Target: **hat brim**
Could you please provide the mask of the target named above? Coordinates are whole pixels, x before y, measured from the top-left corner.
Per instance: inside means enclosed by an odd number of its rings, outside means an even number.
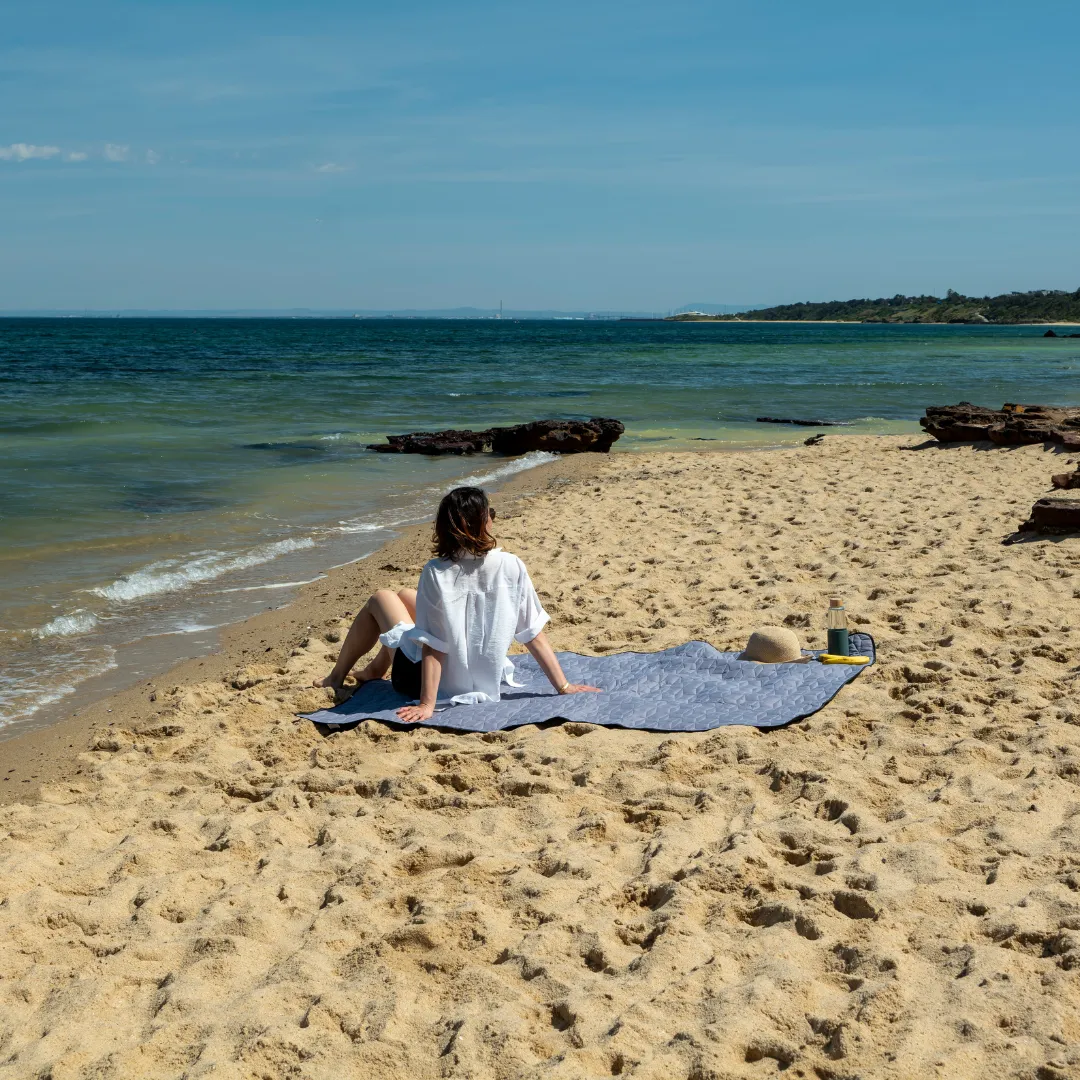
[[[807,655],[801,655],[788,660],[772,661],[766,661],[747,656],[745,651],[736,656],[736,659],[742,661],[763,664],[796,663],[807,663],[811,661],[812,657]]]

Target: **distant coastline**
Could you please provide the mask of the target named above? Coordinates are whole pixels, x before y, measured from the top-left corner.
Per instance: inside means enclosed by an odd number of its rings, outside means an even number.
[[[269,319],[282,321],[295,320],[352,320],[407,321],[430,320],[489,321],[617,321],[622,319],[663,321],[665,313],[614,310],[568,311],[553,309],[512,309],[461,307],[449,309],[326,309],[304,308],[261,309],[231,308],[209,309],[18,309],[0,310],[0,319],[55,319],[62,320],[85,319],[199,319],[238,320]],[[722,310],[736,311],[733,305]]]
[[[976,325],[1032,327],[1042,328],[1064,326],[1080,326],[1080,320],[1053,320],[1046,322],[978,322],[962,323],[955,321],[942,322],[922,321],[886,322],[882,320],[806,319],[774,319],[702,316],[698,317],[684,317],[672,316],[658,321],[692,323],[714,323],[719,322],[742,325],[765,324],[781,325],[788,324],[811,325],[896,325],[911,326],[915,325],[936,326]]]
[[[646,323],[650,322],[840,324],[1043,326],[1080,326],[1080,289],[1073,292],[1061,290],[1038,290],[972,298],[949,289],[945,297],[896,295],[886,298],[739,307],[702,302],[663,312],[619,310],[596,310],[517,309],[464,307],[441,309],[330,309],[302,308],[264,309],[32,309],[0,310],[0,321],[36,319],[65,320],[203,320],[342,321],[409,322],[413,321],[602,322]]]
[[[1080,288],[1074,292],[1058,290],[1039,290],[975,298],[949,290],[945,297],[898,295],[888,298],[789,304],[735,313],[710,314],[699,311],[690,311],[670,316],[667,321],[688,322],[860,323],[914,325],[1080,325]]]

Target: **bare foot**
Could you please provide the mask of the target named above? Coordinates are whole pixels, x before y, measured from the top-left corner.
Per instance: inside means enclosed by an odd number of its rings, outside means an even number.
[[[331,674],[321,679],[315,679],[311,685],[316,688],[326,688],[331,689],[336,693],[340,693],[344,687],[345,680],[348,676],[338,679]],[[381,675],[369,675],[366,668],[358,672],[351,673],[356,682],[356,688],[366,682],[381,678]]]

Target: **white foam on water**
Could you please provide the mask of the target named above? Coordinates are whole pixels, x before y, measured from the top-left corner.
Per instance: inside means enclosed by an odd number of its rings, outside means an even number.
[[[160,561],[149,565],[108,585],[89,590],[94,594],[115,603],[125,603],[161,594],[179,591],[199,583],[213,580],[225,574],[263,564],[291,552],[314,547],[316,542],[310,537],[284,540],[262,545],[242,554],[213,551],[199,553],[186,561],[174,559]]]
[[[326,574],[320,574],[313,578],[299,581],[269,583],[260,585],[227,588],[219,590],[220,593],[232,593],[282,589],[299,587],[325,579]]]
[[[436,490],[447,491],[460,486],[479,486],[499,480],[533,468],[559,460],[559,454],[543,451],[532,451],[519,458],[510,461],[488,472],[469,475]]]
[[[481,486],[559,459],[558,454],[542,451],[534,451],[503,464],[488,472],[467,475],[459,479],[422,489],[422,494],[440,497],[457,486]],[[415,515],[382,521],[360,520],[352,521],[342,520],[335,531],[348,534],[381,532],[400,526],[414,524],[429,516],[430,506],[422,503],[416,507]]]
[[[98,617],[93,613],[80,610],[67,615],[58,616],[43,626],[33,631],[33,636],[41,638],[58,636],[62,637],[71,636],[87,633],[96,627],[99,623]]]
[[[344,442],[363,445],[374,442],[385,441],[385,435],[371,432],[342,431],[325,434],[317,437],[319,441],[328,442]]]
[[[358,522],[342,521],[335,531],[348,534],[376,532],[390,529],[396,526],[412,523],[415,519],[409,518],[383,522]]]
[[[195,634],[211,631],[231,624],[229,623],[208,624],[190,623],[183,623],[170,630],[162,631],[157,634],[149,634],[147,637]]]
[[[47,681],[47,673],[41,672],[35,677],[24,677],[0,675],[0,728],[16,720],[24,720],[46,706],[54,703],[76,692],[80,683],[117,667],[116,650],[106,646],[104,658],[95,661],[73,660],[65,663],[64,673],[70,681],[50,685]]]

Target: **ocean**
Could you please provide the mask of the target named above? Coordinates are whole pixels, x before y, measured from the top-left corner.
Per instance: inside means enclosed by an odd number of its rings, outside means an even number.
[[[1040,327],[715,324],[585,321],[230,319],[10,319],[0,321],[0,736],[48,722],[70,709],[87,687],[120,685],[213,647],[219,627],[286,602],[299,584],[375,550],[401,525],[427,518],[443,492],[463,480],[495,486],[508,475],[551,459],[435,458],[373,454],[364,447],[392,432],[490,426],[548,417],[616,416],[628,427],[615,452],[669,449],[719,450],[796,444],[816,430],[754,423],[760,415],[806,417],[843,423],[830,433],[914,433],[924,406],[966,400],[994,406],[1010,401],[1080,404],[1080,341],[1043,339]]]

